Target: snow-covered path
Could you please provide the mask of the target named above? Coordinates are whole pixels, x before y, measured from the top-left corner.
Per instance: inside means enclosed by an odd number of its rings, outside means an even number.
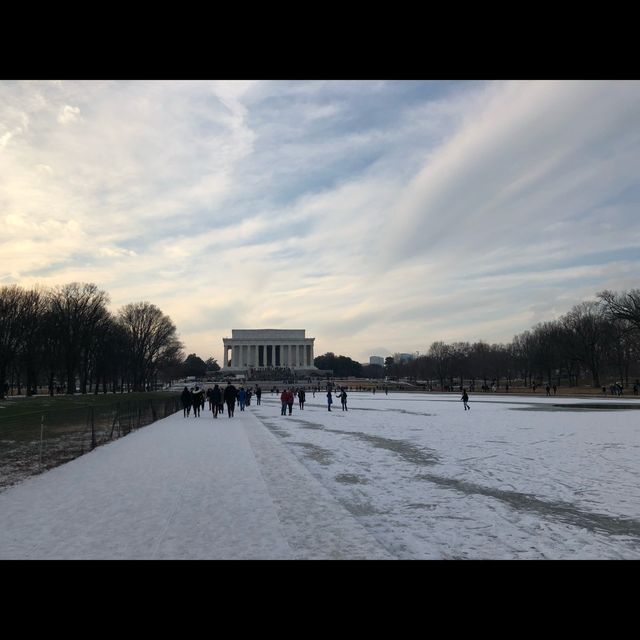
[[[236,410],[234,418],[213,419],[208,411],[185,420],[180,412],[50,471],[26,481],[0,494],[0,558],[61,559],[246,559],[333,558],[387,558],[391,557],[364,529],[249,412]]]
[[[640,403],[638,399],[603,400],[474,394],[467,412],[455,394],[350,394],[349,411],[327,410],[323,394],[310,395],[303,411],[296,406],[292,416],[281,416],[278,396],[263,394],[262,404],[214,421],[207,410],[197,419],[176,414],[0,493],[0,558],[169,558],[180,559],[359,558],[438,559],[445,558],[502,559],[640,559]]]

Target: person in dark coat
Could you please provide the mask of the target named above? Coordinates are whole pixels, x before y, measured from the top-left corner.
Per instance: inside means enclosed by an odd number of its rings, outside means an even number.
[[[347,407],[347,394],[343,387],[339,396],[342,406],[342,410],[344,411],[348,410]]]
[[[234,415],[234,410],[236,401],[237,391],[233,384],[228,384],[224,391],[224,400],[227,406],[228,416],[231,419]]]
[[[466,389],[463,389],[462,397],[461,398],[463,402],[465,411],[470,409],[470,408],[468,404],[468,400],[469,398]]]
[[[216,419],[222,403],[222,393],[218,385],[219,384],[215,384],[213,389],[211,393],[211,400],[213,416]]]
[[[261,399],[262,391],[259,385],[257,385],[256,388],[255,393],[257,400],[257,405],[260,405],[261,403]]]
[[[301,387],[298,391],[299,407],[302,411],[304,409],[304,405],[306,397],[305,390]]]
[[[328,390],[327,394],[328,410],[329,411],[331,411],[331,405],[333,402],[333,400],[331,390]]]
[[[192,398],[191,393],[187,387],[185,386],[183,391],[181,395],[181,401],[183,408],[183,417],[187,417],[190,415],[190,411],[192,404]]]
[[[194,417],[199,417],[201,408],[203,401],[204,395],[203,390],[196,386],[195,387],[192,393],[192,401],[194,413]]]

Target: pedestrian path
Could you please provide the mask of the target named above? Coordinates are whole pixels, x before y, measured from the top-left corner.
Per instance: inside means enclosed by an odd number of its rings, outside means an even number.
[[[308,471],[250,411],[235,411],[235,417],[213,419],[207,410],[198,419],[177,413],[57,468],[27,480],[0,493],[0,559],[379,559],[392,557]]]

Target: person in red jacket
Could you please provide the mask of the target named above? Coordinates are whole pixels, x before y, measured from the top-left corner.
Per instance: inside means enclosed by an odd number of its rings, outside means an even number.
[[[289,415],[292,415],[292,409],[295,397],[293,390],[294,389],[289,389],[287,392],[287,403]]]
[[[284,389],[281,395],[281,415],[286,415],[287,402],[288,396],[287,391],[288,390]]]

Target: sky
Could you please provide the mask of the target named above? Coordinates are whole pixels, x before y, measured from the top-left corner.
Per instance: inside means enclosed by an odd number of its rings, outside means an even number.
[[[336,402],[328,413],[324,394],[308,394],[303,411],[295,404],[291,415],[281,416],[279,395],[264,393],[260,405],[213,420],[208,409],[186,419],[181,411],[0,492],[0,559],[522,559],[640,559],[640,500],[637,411],[613,409],[639,400],[630,398],[610,400],[487,394],[471,394],[470,411],[464,410],[458,394],[348,393],[347,412]],[[607,402],[612,410],[585,410],[589,405]]]
[[[505,342],[539,322],[552,320],[605,288],[621,291],[639,287],[640,259],[640,83],[636,81],[125,81],[0,81],[0,284],[45,285],[92,281],[109,294],[112,312],[131,302],[149,301],[172,318],[187,353],[223,360],[223,340],[234,329],[305,329],[315,340],[315,356],[331,351],[366,363],[371,355],[426,351],[434,340]]]

